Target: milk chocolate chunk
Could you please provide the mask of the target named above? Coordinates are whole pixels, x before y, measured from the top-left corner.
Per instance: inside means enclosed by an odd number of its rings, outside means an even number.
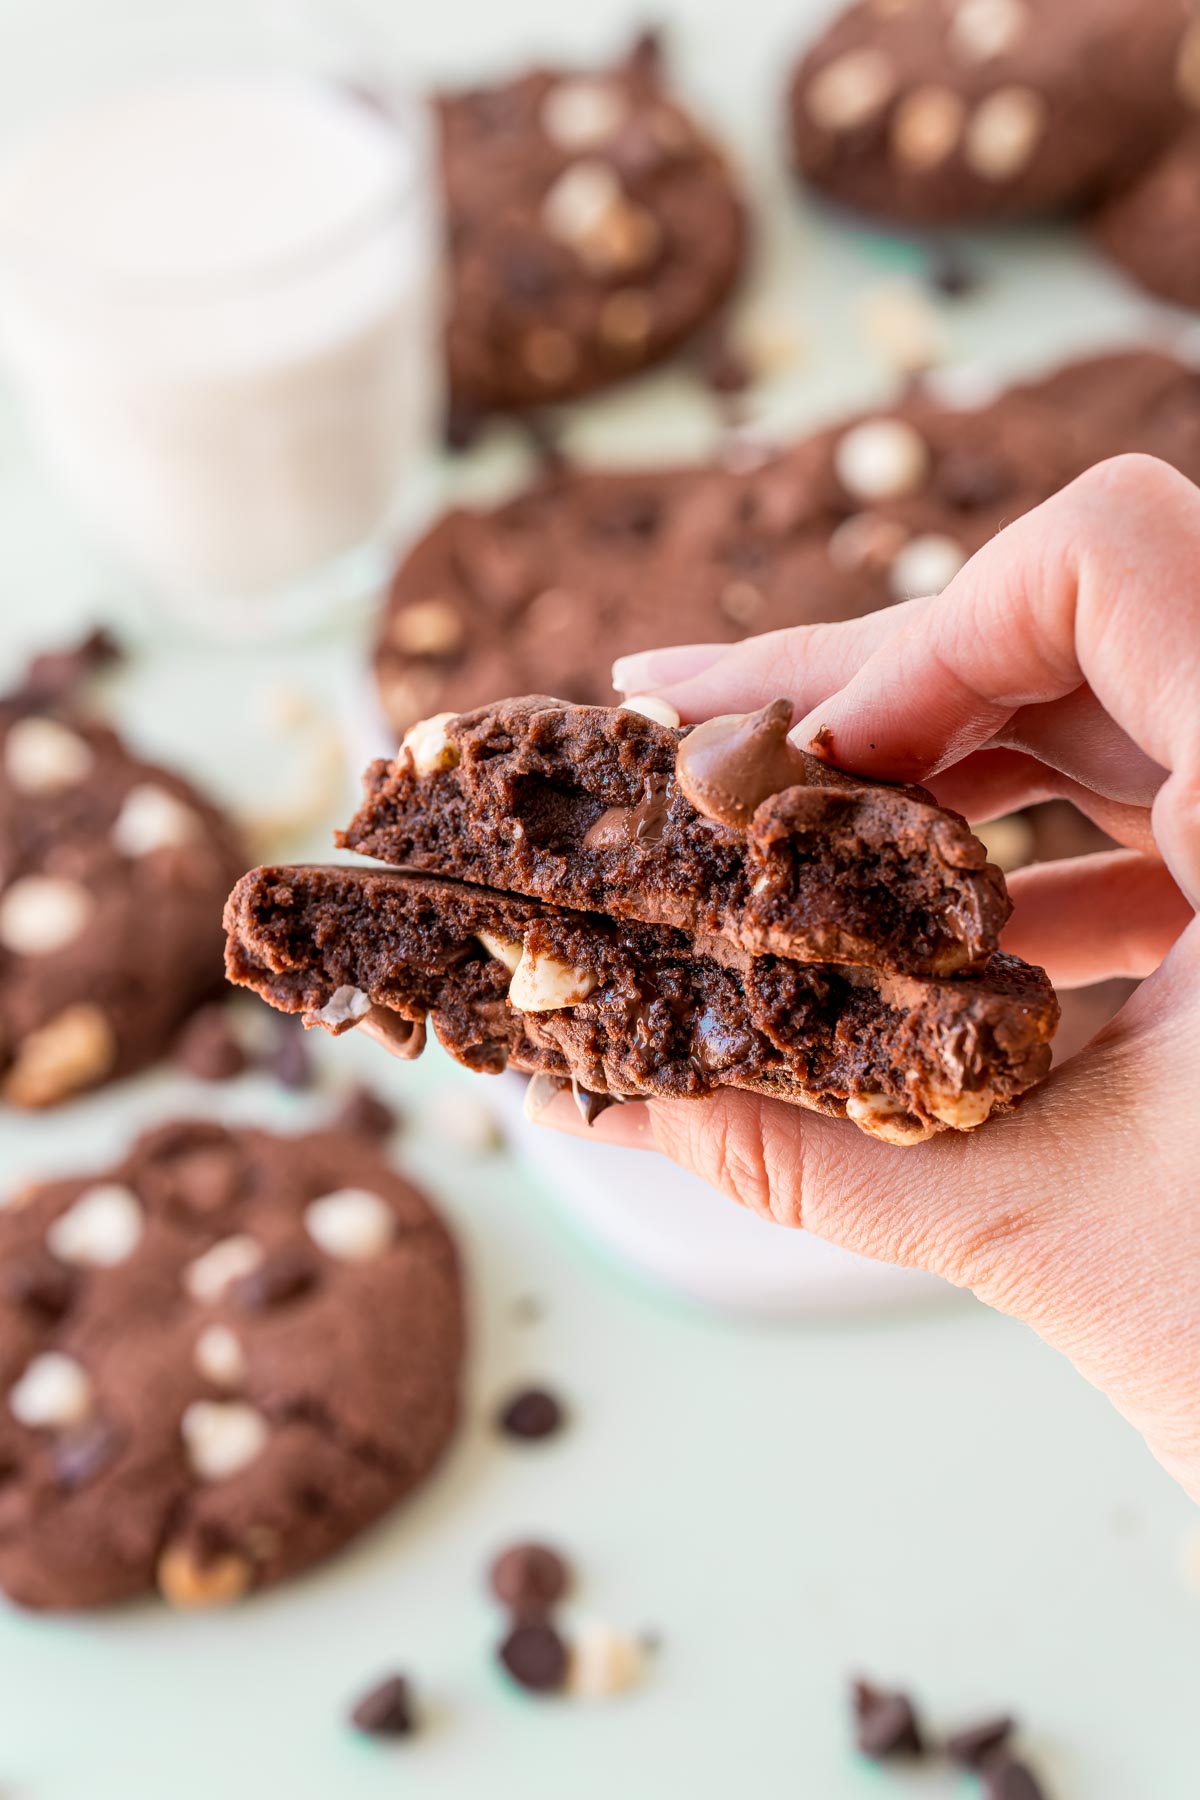
[[[493,1074],[511,1068],[576,1084],[590,1095],[700,1098],[722,1087],[740,1087],[854,1121],[864,1132],[894,1146],[918,1143],[945,1129],[971,1129],[1010,1105],[1046,1072],[1059,1008],[1044,972],[997,952],[979,974],[934,979],[749,953],[723,938],[555,907],[542,901],[419,874],[361,867],[302,866],[259,869],[243,876],[226,906],[228,976],[280,1009],[327,1027],[329,998],[349,983],[399,1020],[430,1021],[445,1049],[468,1068]],[[561,1004],[533,1009],[518,1003],[517,973],[527,960],[582,976]]]
[[[677,730],[625,709],[581,707],[537,695],[497,703],[438,723],[444,753],[432,764],[409,749],[367,770],[365,802],[339,842],[388,863],[628,919],[716,934],[753,953],[769,952],[804,961],[855,963],[914,975],[984,967],[1010,910],[1001,874],[959,815],[938,808],[928,792],[859,780],[788,744],[791,706],[782,699],[752,715]]]

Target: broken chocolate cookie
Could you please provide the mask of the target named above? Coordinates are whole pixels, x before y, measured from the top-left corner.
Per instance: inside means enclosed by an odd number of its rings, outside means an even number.
[[[382,861],[630,919],[720,935],[746,951],[929,975],[983,967],[1011,910],[1000,873],[959,815],[938,808],[927,792],[855,779],[789,744],[790,704],[780,700],[754,714],[716,719],[690,730],[665,726],[628,709],[578,707],[537,695],[423,722],[409,732],[394,762],[377,761],[367,772],[365,802],[339,842]]]
[[[537,900],[417,874],[357,867],[309,866],[253,870],[239,881],[226,908],[229,979],[336,1035],[357,1024],[390,1021],[419,1049],[428,1016],[445,1048],[468,1068],[497,1073],[507,1067],[571,1080],[594,1095],[698,1098],[723,1087],[743,1088],[852,1120],[866,1132],[893,1144],[915,1144],[946,1128],[970,1129],[1009,1104],[1047,1072],[1058,1006],[1044,973],[998,952],[979,975],[934,980],[749,953],[711,934],[567,910]]]

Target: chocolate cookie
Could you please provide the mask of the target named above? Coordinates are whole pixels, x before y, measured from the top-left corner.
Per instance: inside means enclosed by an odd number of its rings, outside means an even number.
[[[22,1107],[43,1107],[145,1065],[161,1054],[190,1009],[220,989],[220,910],[224,893],[245,857],[227,819],[180,777],[133,756],[108,728],[40,707],[27,691],[0,704],[0,1098]]]
[[[647,39],[619,64],[588,75],[538,68],[506,84],[443,96],[439,102],[450,275],[447,345],[452,404],[469,414],[577,397],[663,358],[722,306],[741,267],[745,233],[743,209],[727,162],[684,110],[667,96],[655,47]]]
[[[335,1034],[362,1022],[419,1055],[427,1014],[448,1051],[469,1068],[495,1073],[509,1066],[570,1081],[591,1096],[697,1098],[723,1087],[743,1088],[852,1120],[866,1132],[898,1145],[917,1143],[944,1129],[972,1129],[1039,1079],[1048,1069],[1058,1004],[1043,972],[998,953],[978,976],[938,981],[751,955],[714,936],[578,913],[506,893],[394,871],[304,867],[260,869],[242,877],[226,909],[230,979]]]
[[[507,693],[548,692],[589,705],[611,703],[608,669],[611,656],[681,641],[728,641],[787,626],[856,616],[915,593],[935,591],[1003,524],[1032,508],[1103,457],[1132,449],[1159,455],[1200,480],[1200,386],[1195,369],[1155,352],[1132,352],[1082,360],[967,410],[938,400],[936,388],[918,387],[898,404],[827,427],[750,472],[719,468],[617,474],[563,473],[488,511],[457,509],[444,516],[408,556],[396,575],[375,650],[376,680],[386,715],[401,734],[420,717],[477,707]]]
[[[625,709],[577,707],[542,696],[526,696],[460,716],[444,715],[413,727],[394,762],[377,761],[366,771],[364,804],[338,841],[344,847],[398,866],[488,885],[569,906],[721,936],[754,954],[770,951],[802,961],[856,963],[914,974],[945,974],[986,963],[1010,910],[1001,873],[959,815],[940,809],[926,791],[861,781],[788,744],[792,705],[784,699],[753,713],[678,729]]]
[[[414,1487],[435,1461],[453,1427],[462,1343],[460,1280],[451,1239],[425,1198],[358,1139],[336,1130],[292,1139],[196,1121],[151,1130],[112,1170],[36,1185],[0,1214],[0,1586],[23,1606],[68,1609],[103,1604],[154,1589],[180,1607],[216,1605],[295,1573],[339,1547]]]
[[[839,16],[801,61],[789,90],[789,116],[794,159],[803,176],[841,202],[890,219],[933,224],[977,222],[1079,209],[1112,189],[1140,167],[1165,140],[1186,109],[1180,78],[1190,53],[1184,44],[1187,9],[1176,0],[1088,0],[1082,5],[1045,0],[861,0]]]
[[[1200,128],[1200,124],[1181,134],[1148,169],[1102,209],[1097,220],[1097,234],[1102,247],[1145,288],[1180,305],[1200,308]]]

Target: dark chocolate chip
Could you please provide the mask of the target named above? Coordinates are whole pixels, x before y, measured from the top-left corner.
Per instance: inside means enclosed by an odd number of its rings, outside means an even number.
[[[245,1309],[252,1311],[263,1310],[288,1303],[308,1292],[316,1282],[318,1270],[314,1259],[302,1246],[284,1246],[267,1256],[259,1266],[237,1280],[233,1285],[234,1296]]]
[[[722,396],[741,394],[752,384],[753,374],[747,361],[735,350],[727,333],[723,330],[708,334],[698,347],[697,360],[702,378],[713,392]]]
[[[374,1090],[364,1084],[358,1084],[347,1091],[332,1121],[333,1128],[345,1131],[355,1136],[376,1139],[386,1139],[396,1127],[398,1120],[396,1112],[379,1097]]]
[[[857,1747],[862,1754],[876,1760],[905,1756],[917,1756],[923,1753],[923,1743],[914,1707],[910,1699],[904,1693],[881,1691],[864,1681],[854,1682],[853,1699]]]
[[[186,1072],[206,1081],[223,1081],[238,1076],[246,1067],[246,1056],[241,1044],[231,1027],[227,1010],[223,1005],[217,1004],[200,1008],[186,1024],[177,1041],[176,1060]]]
[[[507,1402],[499,1414],[499,1426],[509,1436],[527,1440],[541,1439],[557,1432],[564,1422],[563,1408],[554,1395],[543,1389],[531,1388],[520,1392]]]
[[[963,1767],[977,1769],[1000,1749],[1014,1730],[1014,1720],[1006,1715],[983,1721],[954,1733],[946,1740],[946,1751],[951,1760]]]
[[[313,1079],[312,1062],[304,1035],[304,1028],[290,1018],[279,1019],[275,1042],[269,1062],[271,1071],[280,1084],[290,1090],[301,1091],[311,1086]]]
[[[497,1598],[515,1614],[526,1620],[538,1618],[550,1611],[565,1596],[570,1580],[568,1565],[558,1553],[547,1546],[535,1543],[516,1544],[501,1553],[492,1564],[489,1575],[490,1586]]]
[[[74,1296],[77,1280],[73,1272],[58,1261],[47,1250],[33,1249],[26,1254],[0,1264],[0,1292],[7,1299],[46,1322],[55,1322],[66,1313]]]
[[[1001,1751],[998,1755],[985,1763],[980,1770],[983,1800],[1046,1800],[1045,1791],[1027,1765]]]
[[[597,1094],[585,1089],[573,1080],[572,1091],[576,1106],[585,1124],[590,1128],[599,1116],[612,1105],[616,1103],[616,1097],[608,1094]]]
[[[567,1669],[567,1649],[562,1639],[552,1626],[544,1622],[525,1622],[515,1626],[498,1647],[497,1655],[510,1676],[522,1687],[537,1693],[548,1693],[560,1689],[565,1681]]]
[[[352,1723],[360,1731],[371,1736],[400,1737],[409,1735],[416,1729],[409,1683],[404,1676],[393,1673],[355,1702],[351,1715]]]
[[[116,1456],[120,1443],[119,1434],[102,1420],[92,1418],[58,1435],[53,1448],[53,1464],[55,1476],[60,1486],[67,1489],[75,1489],[83,1486],[109,1465]]]
[[[975,291],[979,284],[978,273],[957,245],[940,244],[931,249],[926,268],[927,281],[938,293],[949,299],[963,298]]]
[[[661,26],[649,26],[640,31],[631,46],[627,59],[630,68],[652,80],[657,80],[661,76],[665,55],[664,35]]]

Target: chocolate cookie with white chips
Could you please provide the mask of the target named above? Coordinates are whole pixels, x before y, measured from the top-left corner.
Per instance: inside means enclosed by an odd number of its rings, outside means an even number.
[[[339,1130],[292,1138],[184,1120],[149,1131],[114,1167],[30,1186],[0,1213],[0,1587],[22,1606],[57,1609],[93,1607],[153,1591],[180,1608],[213,1607],[294,1574],[336,1550],[410,1491],[435,1463],[455,1423],[463,1334],[460,1280],[453,1243],[428,1201],[361,1139]]]

